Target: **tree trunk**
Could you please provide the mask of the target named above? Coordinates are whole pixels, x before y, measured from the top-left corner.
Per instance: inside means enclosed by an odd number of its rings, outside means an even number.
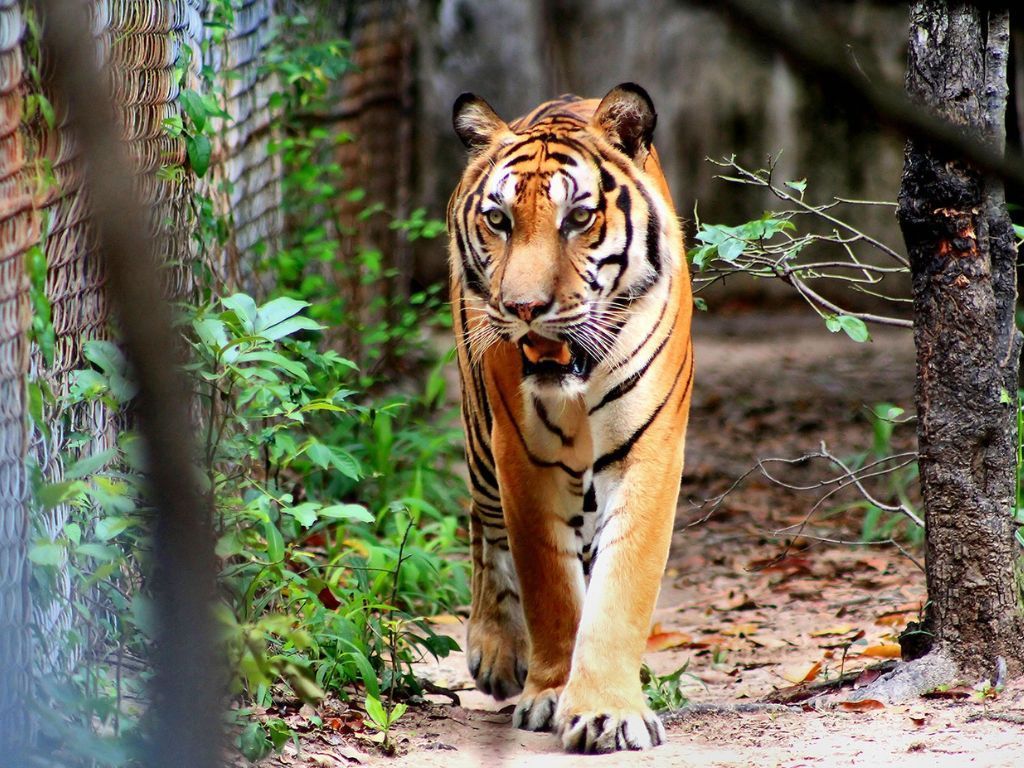
[[[1014,539],[1017,433],[1017,379],[1021,337],[1014,324],[1017,251],[1001,182],[986,177],[943,150],[913,139],[907,143],[898,214],[911,262],[917,358],[917,400],[921,482],[926,516],[928,609],[925,627],[932,634],[933,650],[952,658],[965,676],[992,675],[1003,657],[1012,673],[1024,672],[1024,623],[1021,619],[1021,596],[1016,575],[1020,553]],[[1009,24],[1008,11],[981,10],[970,3],[927,0],[911,4],[907,89],[912,98],[1000,151],[1004,150]]]

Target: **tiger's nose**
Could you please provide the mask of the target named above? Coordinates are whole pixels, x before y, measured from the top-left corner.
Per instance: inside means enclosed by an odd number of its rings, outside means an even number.
[[[510,313],[514,314],[527,323],[548,310],[553,305],[553,300],[541,301],[505,302],[504,306]]]

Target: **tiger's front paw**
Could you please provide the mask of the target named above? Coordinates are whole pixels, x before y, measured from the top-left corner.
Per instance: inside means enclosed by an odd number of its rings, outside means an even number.
[[[532,691],[528,685],[526,690],[520,698],[513,715],[513,725],[517,728],[530,731],[549,731],[553,729],[555,720],[555,715],[562,687],[552,688],[545,688]]]
[[[489,620],[470,619],[467,637],[467,659],[469,670],[479,690],[500,701],[521,692],[527,676],[527,643],[522,628]]]
[[[564,749],[569,752],[588,753],[605,753],[620,750],[644,750],[660,745],[666,738],[664,727],[657,715],[644,704],[627,705],[616,697],[606,706],[601,703],[602,696],[588,697],[589,702],[575,701],[571,690],[566,688],[556,714],[556,729]]]

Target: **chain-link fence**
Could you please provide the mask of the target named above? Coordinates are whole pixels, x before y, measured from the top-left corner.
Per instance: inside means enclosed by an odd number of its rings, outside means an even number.
[[[0,717],[6,734],[29,733],[23,719],[33,661],[38,669],[70,668],[89,643],[88,635],[72,646],[59,641],[72,622],[73,586],[69,572],[56,568],[48,594],[29,606],[28,540],[59,537],[70,512],[64,504],[28,513],[29,460],[48,483],[60,481],[63,454],[93,455],[113,445],[124,425],[101,402],[62,407],[60,396],[69,390],[71,372],[86,365],[82,350],[88,340],[108,338],[111,332],[105,273],[97,252],[97,234],[82,180],[88,171],[65,110],[46,81],[53,65],[41,56],[34,4],[23,0],[0,0]],[[204,270],[217,285],[258,291],[248,260],[261,244],[271,247],[281,231],[281,164],[269,147],[274,116],[270,97],[275,80],[261,68],[262,52],[272,42],[275,0],[239,0],[224,6],[234,15],[231,34],[211,44],[207,23],[216,9],[206,0],[81,0],[76,7],[86,9],[98,61],[109,75],[116,120],[136,176],[135,190],[151,214],[150,228],[169,296],[194,296]],[[188,169],[185,141],[167,126],[182,115],[181,94],[185,87],[203,93],[212,78],[231,120],[215,142],[211,170],[201,182]],[[219,213],[232,219],[231,238],[221,247],[197,247],[195,198],[197,190],[212,199]],[[39,385],[56,395],[33,420],[28,419],[28,392]],[[32,654],[29,648],[30,609],[37,642]],[[69,449],[68,435],[86,436]]]

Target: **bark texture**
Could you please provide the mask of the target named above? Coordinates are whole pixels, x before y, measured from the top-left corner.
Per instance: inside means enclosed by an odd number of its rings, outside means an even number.
[[[954,658],[965,675],[994,673],[998,657],[1004,657],[1012,673],[1021,673],[1024,656],[1024,625],[1021,619],[1021,597],[1015,572],[1020,551],[1014,540],[1017,381],[1021,339],[1014,323],[1017,251],[1001,183],[985,177],[961,161],[919,141],[907,143],[898,214],[911,262],[917,357],[917,402],[921,479],[927,531],[928,630],[934,634],[935,650]],[[1005,144],[1009,20],[1007,11],[982,10],[969,3],[929,0],[911,4],[907,89],[910,96],[943,117],[1002,150]]]

